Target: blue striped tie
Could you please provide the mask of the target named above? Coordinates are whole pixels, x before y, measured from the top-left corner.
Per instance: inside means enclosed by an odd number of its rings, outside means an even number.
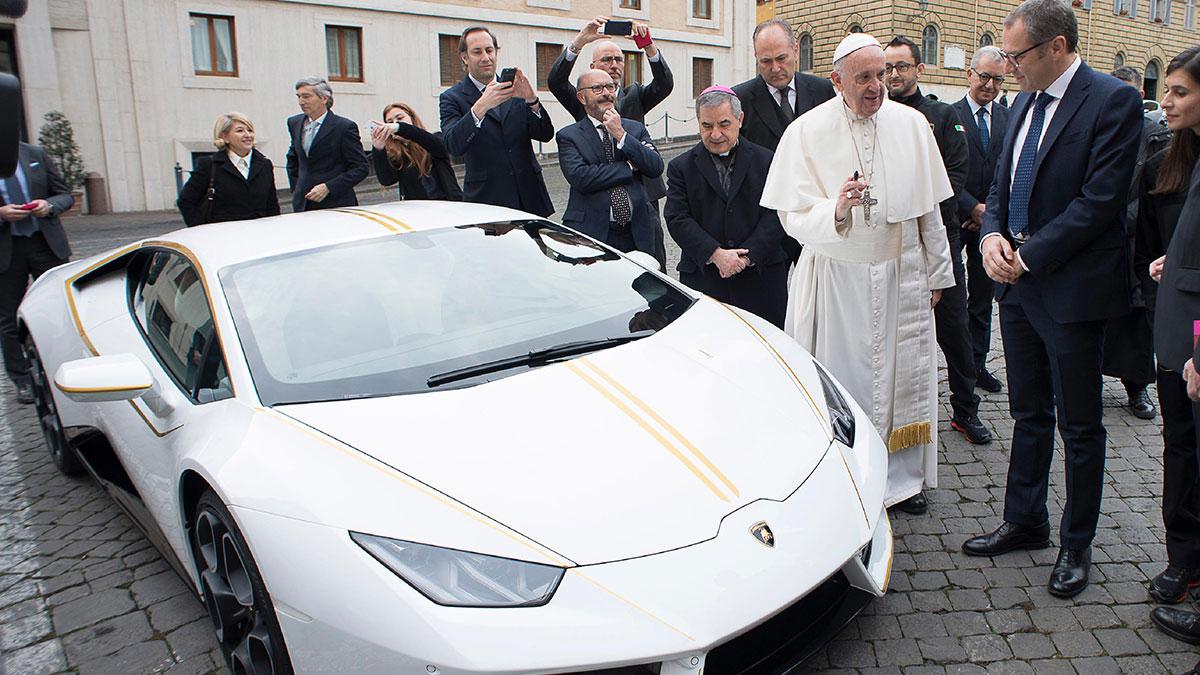
[[[1045,118],[1045,108],[1055,98],[1043,91],[1037,96],[1033,108],[1031,123],[1020,153],[1010,192],[1008,215],[1008,227],[1011,234],[1018,239],[1023,239],[1026,235],[1029,223],[1028,207],[1032,189],[1034,166]]]
[[[988,154],[990,142],[990,133],[986,116],[987,112],[985,108],[981,107],[976,113],[981,142],[985,155]]]

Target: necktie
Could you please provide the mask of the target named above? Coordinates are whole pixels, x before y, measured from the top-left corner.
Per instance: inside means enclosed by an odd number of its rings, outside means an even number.
[[[1033,180],[1033,170],[1045,117],[1045,108],[1054,97],[1042,91],[1037,97],[1034,104],[1030,126],[1020,152],[1010,192],[1008,215],[1008,225],[1010,233],[1020,240],[1025,237],[1029,225],[1028,210]]]
[[[794,110],[789,100],[789,92],[792,90],[790,86],[779,91],[780,105],[780,110],[786,124],[790,124],[795,118]]]
[[[987,120],[987,110],[982,107],[976,112],[977,121],[981,139],[981,143],[985,154],[989,152],[990,138],[990,133]]]
[[[28,199],[15,173],[5,180],[5,186],[9,199],[10,204],[19,206],[27,203]],[[30,236],[39,229],[35,218],[31,215],[27,217],[10,223],[11,234],[15,236]]]
[[[304,131],[304,135],[303,144],[306,155],[309,153],[312,143],[319,128],[320,124],[319,122],[310,122]]]
[[[610,201],[613,221],[621,225],[629,223],[632,218],[632,213],[631,201],[627,191],[622,185],[610,189]],[[606,158],[610,162],[615,160],[615,150],[608,130],[602,125],[596,126],[601,134],[603,144],[605,148]]]
[[[244,178],[248,178],[249,168],[247,159],[244,157],[239,157],[237,166],[239,171],[243,176]]]

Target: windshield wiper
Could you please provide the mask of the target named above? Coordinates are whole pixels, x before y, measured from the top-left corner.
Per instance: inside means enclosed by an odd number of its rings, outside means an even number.
[[[657,331],[644,330],[617,337],[576,341],[533,350],[523,354],[473,365],[431,376],[427,380],[427,386],[431,388],[453,382],[523,366],[544,365],[553,360],[614,347],[652,335]]]

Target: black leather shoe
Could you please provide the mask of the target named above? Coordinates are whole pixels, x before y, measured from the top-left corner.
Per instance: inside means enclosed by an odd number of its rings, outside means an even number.
[[[993,437],[990,431],[982,423],[977,415],[972,415],[969,417],[953,417],[950,423],[952,428],[962,433],[969,442],[973,444],[987,444],[992,442]]]
[[[1091,557],[1091,550],[1089,546],[1080,549],[1061,549],[1049,579],[1048,586],[1049,593],[1057,597],[1064,598],[1074,597],[1084,590],[1088,586]]]
[[[35,402],[33,386],[30,381],[16,383],[17,391],[17,401],[22,404],[32,404]]]
[[[984,390],[989,393],[999,393],[1002,389],[1002,383],[991,373],[985,369],[978,369],[976,387]]]
[[[1024,549],[1030,550],[1050,547],[1048,521],[1033,527],[1021,525],[1005,521],[998,529],[990,533],[969,539],[962,544],[963,552],[969,555],[990,557],[1015,550]]]
[[[926,513],[928,509],[928,502],[926,497],[922,491],[907,499],[896,504],[892,507],[900,511],[913,515],[920,515]]]
[[[1155,419],[1157,412],[1156,408],[1145,387],[1135,392],[1129,393],[1128,405],[1133,415],[1141,419],[1148,420]]]
[[[1200,614],[1190,611],[1164,607],[1158,607],[1151,611],[1151,619],[1155,626],[1168,635],[1176,639],[1195,645],[1200,644]]]
[[[1166,569],[1151,580],[1148,588],[1150,597],[1157,602],[1165,604],[1178,604],[1187,598],[1189,589],[1200,586],[1200,570],[1168,565]]]

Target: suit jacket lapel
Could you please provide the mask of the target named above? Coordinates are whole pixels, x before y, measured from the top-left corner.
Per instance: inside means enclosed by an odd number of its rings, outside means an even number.
[[[224,152],[218,152],[213,158],[214,163],[219,164],[219,169],[228,173],[239,180],[244,180],[240,172],[233,163],[229,160],[228,155]],[[251,168],[255,163],[251,160]]]
[[[692,150],[692,161],[697,170],[709,184],[715,194],[723,200],[728,201],[729,197],[723,188],[710,154],[704,146],[701,144]],[[733,183],[731,179],[731,188],[733,187]]]
[[[311,149],[315,147],[333,132],[328,130],[333,126],[334,119],[337,117],[330,109],[326,114],[311,143],[308,154],[311,154]]]
[[[782,136],[783,129],[778,102],[760,75],[757,79],[758,95],[754,97],[754,103],[757,115],[775,136]]]
[[[607,153],[604,147],[603,143],[592,119],[585,115],[585,117],[576,123],[580,134],[584,137],[584,145],[589,148],[592,154],[591,161],[602,163],[607,161]],[[625,142],[631,142],[631,138]]]
[[[1009,111],[1005,108],[997,103],[993,103],[992,109],[993,115],[991,129],[992,134],[989,149],[989,160],[1000,155],[1004,147],[1004,143],[1007,137],[1007,129],[1009,121]]]
[[[807,86],[801,83],[800,73],[797,73],[793,82],[793,87],[796,93],[796,100],[793,109],[793,113],[796,118],[800,116],[799,110],[809,111],[813,106],[813,101]]]
[[[1071,81],[1062,99],[1059,103],[1041,142],[1038,147],[1038,151],[1033,169],[1033,177],[1035,181],[1041,164],[1045,156],[1065,127],[1087,98],[1090,87],[1091,77],[1090,69],[1085,64],[1081,64]]]
[[[978,120],[971,112],[971,107],[965,98],[955,104],[960,112],[960,119],[967,119],[965,126],[970,142],[975,146],[980,155],[986,156],[982,143],[981,133],[978,124]],[[995,144],[995,139],[990,137],[991,143]]]
[[[736,152],[733,161],[732,173],[730,177],[730,183],[726,201],[731,202],[735,197],[739,190],[742,183],[746,176],[748,169],[748,159],[745,155],[745,147],[741,150]]]

